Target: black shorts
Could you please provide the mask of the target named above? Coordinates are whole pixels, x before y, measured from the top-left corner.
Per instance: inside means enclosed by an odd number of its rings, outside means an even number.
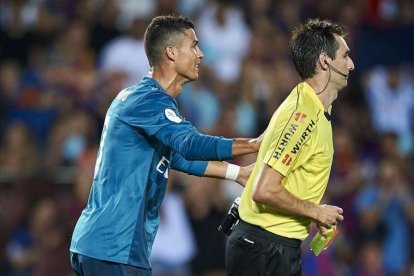
[[[257,226],[249,224],[240,220],[227,241],[226,254],[226,260],[227,274],[231,276],[250,276],[279,275],[283,276],[292,275],[302,275],[300,259],[301,257],[301,241],[297,239],[286,238],[269,232]]]

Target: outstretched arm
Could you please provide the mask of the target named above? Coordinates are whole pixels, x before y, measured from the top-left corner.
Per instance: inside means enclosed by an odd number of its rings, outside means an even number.
[[[233,180],[240,184],[241,186],[245,186],[250,175],[254,167],[254,164],[249,165],[244,167],[242,166],[240,167],[236,165],[225,162],[213,161],[209,161],[204,176],[208,177],[212,177],[216,178]]]
[[[243,167],[225,162],[219,161],[192,161],[184,159],[182,156],[175,152],[174,151],[172,159],[171,168],[189,174],[204,177],[212,177],[222,179],[226,179],[235,181],[244,187],[255,165],[253,164]]]
[[[254,139],[238,138],[237,138],[233,140],[232,151],[233,156],[237,156],[246,154],[250,153],[254,153],[258,151],[264,135],[264,133],[258,137]]]
[[[281,182],[284,176],[268,165],[264,164],[254,185],[253,199],[255,202],[269,206],[283,213],[307,217],[319,224],[327,228],[330,228],[338,223],[336,222],[344,220],[342,215],[343,210],[337,206],[327,205],[320,205],[304,200],[299,199],[293,195],[283,186]]]
[[[215,136],[205,135],[200,133],[189,123],[184,121],[179,124],[169,124],[158,131],[155,136],[166,145],[170,146],[173,150],[181,155],[188,160],[204,160],[208,161],[227,160],[232,159],[237,156],[258,152],[262,139],[262,135],[255,139],[243,138],[234,138],[232,139]]]

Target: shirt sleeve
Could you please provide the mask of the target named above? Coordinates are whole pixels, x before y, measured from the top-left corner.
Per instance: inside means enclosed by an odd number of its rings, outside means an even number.
[[[179,112],[175,102],[170,96],[164,93],[154,91],[139,102],[133,103],[134,109],[130,108],[127,112],[119,115],[122,119],[137,129],[137,131],[142,132],[147,136],[154,137],[178,153],[187,160],[227,160],[232,159],[232,148],[233,140],[215,136],[205,135],[198,132],[193,125],[182,117]]]
[[[171,168],[191,175],[200,176],[204,176],[208,163],[208,161],[192,161],[184,159],[182,156],[177,153],[173,151],[172,155],[172,159]]]
[[[265,135],[271,135],[270,139],[272,141],[265,155],[264,162],[285,176],[293,169],[298,167],[307,161],[311,155],[312,146],[307,143],[316,128],[318,119],[318,114],[311,115],[313,113],[305,110],[296,109],[292,112],[287,112],[282,116],[279,117],[275,124],[273,124],[274,129],[267,131]]]

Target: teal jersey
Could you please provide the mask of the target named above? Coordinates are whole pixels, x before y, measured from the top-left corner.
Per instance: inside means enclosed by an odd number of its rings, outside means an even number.
[[[232,140],[223,138],[200,134],[193,126],[180,115],[175,99],[166,93],[156,81],[146,76],[140,84],[121,91],[112,103],[107,112],[100,143],[91,190],[86,208],[82,212],[74,230],[70,250],[93,258],[147,268],[151,268],[149,257],[151,249],[159,224],[158,212],[165,194],[169,168],[200,176],[204,175],[208,160],[224,160],[231,159]]]

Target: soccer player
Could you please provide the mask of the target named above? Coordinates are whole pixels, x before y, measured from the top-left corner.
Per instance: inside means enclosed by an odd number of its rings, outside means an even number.
[[[92,186],[88,202],[75,227],[70,248],[71,254],[71,265],[77,275],[151,275],[150,252],[159,224],[158,212],[165,193],[169,169],[173,169],[199,176],[208,176],[236,180],[243,185],[250,174],[252,166],[243,168],[230,164],[213,160],[226,160],[242,154],[257,152],[261,141],[261,137],[254,139],[228,139],[200,134],[193,126],[180,115],[175,98],[182,90],[183,85],[198,78],[199,65],[203,56],[194,29],[194,24],[186,18],[177,16],[160,16],[154,18],[147,28],[145,35],[145,49],[151,68],[152,76],[146,77],[137,85],[122,90],[114,100],[107,112],[97,158]]]
[[[239,208],[240,220],[228,240],[226,252],[227,275],[301,275],[300,254],[301,241],[308,236],[312,220],[317,224],[322,235],[326,235],[326,228],[335,227],[338,221],[343,220],[343,210],[337,206],[319,205],[328,182],[333,156],[333,146],[330,113],[331,105],[338,96],[338,91],[346,86],[349,73],[355,67],[349,55],[349,49],[345,41],[342,27],[327,21],[311,20],[295,29],[289,44],[296,68],[303,81],[296,86],[274,114],[268,126],[259,151],[255,167],[243,191]]]

